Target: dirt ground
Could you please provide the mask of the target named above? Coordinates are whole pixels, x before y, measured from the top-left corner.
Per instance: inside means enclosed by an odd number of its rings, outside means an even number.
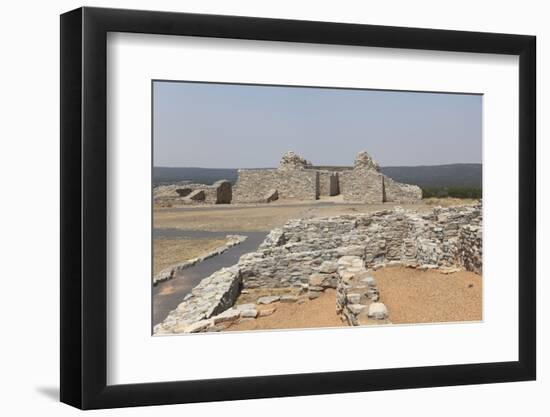
[[[381,300],[388,308],[390,321],[395,324],[412,323],[426,323],[458,321],[482,321],[482,277],[472,272],[462,271],[446,275],[436,271],[424,271],[402,267],[389,267],[372,272],[379,286]]]
[[[464,270],[447,275],[437,271],[421,271],[416,269],[401,267],[389,267],[373,272],[380,290],[381,301],[385,303],[388,309],[390,322],[394,324],[409,324],[472,321],[482,321],[482,276]],[[226,330],[231,331],[263,330],[303,328],[334,327],[346,326],[336,313],[336,290],[327,289],[319,299],[311,300],[305,299],[304,303],[276,303],[258,306],[259,310],[268,310],[275,307],[276,311],[268,316],[233,324]],[[251,291],[239,297],[237,304],[253,303],[262,295],[277,295],[290,294],[288,289],[263,289]],[[374,319],[372,324],[378,324]]]
[[[203,206],[164,209],[156,208],[154,212],[154,228],[178,228],[184,230],[219,231],[268,231],[283,224],[291,218],[307,218],[333,216],[347,214],[368,213],[381,210],[394,208],[396,206],[423,212],[433,209],[434,205],[447,205],[470,204],[475,200],[441,199],[428,199],[416,204],[398,204],[392,203],[370,204],[357,204],[341,202],[337,197],[305,202],[277,202],[259,205],[225,205]]]
[[[277,309],[272,315],[241,322],[230,326],[226,331],[237,331],[256,330],[279,329],[314,328],[325,327],[340,327],[348,325],[341,321],[339,317],[336,313],[336,291],[328,288],[319,298],[312,300],[307,299],[302,303],[284,303],[278,302],[263,306],[259,306],[259,310],[268,310],[274,307]]]
[[[225,244],[227,240],[223,239],[164,239],[154,239],[154,275],[168,267],[205,254]]]

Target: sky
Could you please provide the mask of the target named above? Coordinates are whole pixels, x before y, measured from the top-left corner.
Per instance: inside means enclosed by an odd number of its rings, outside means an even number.
[[[356,154],[364,149],[382,166],[410,166],[458,163],[482,163],[482,95],[343,89],[153,81],[153,124],[154,166],[173,167],[238,168],[277,167],[282,153],[292,150],[316,165],[352,165]]]

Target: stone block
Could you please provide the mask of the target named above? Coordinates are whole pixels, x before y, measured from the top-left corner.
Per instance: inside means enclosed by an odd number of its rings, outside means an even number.
[[[388,317],[388,311],[384,303],[376,302],[369,305],[368,316],[369,317],[380,320],[384,319]]]

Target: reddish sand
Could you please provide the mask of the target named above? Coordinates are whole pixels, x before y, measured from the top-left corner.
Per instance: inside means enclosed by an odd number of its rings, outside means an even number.
[[[312,300],[307,299],[302,303],[285,303],[277,302],[263,306],[259,306],[259,310],[269,310],[275,306],[276,310],[272,315],[246,321],[231,325],[227,330],[234,331],[303,328],[334,327],[340,327],[345,325],[336,313],[336,291],[329,289],[324,292],[319,298]]]
[[[424,271],[402,267],[388,267],[372,272],[379,286],[381,301],[385,303],[388,309],[390,321],[395,324],[404,323],[425,323],[459,321],[482,321],[482,277],[472,272],[462,271],[446,275],[436,271]]]

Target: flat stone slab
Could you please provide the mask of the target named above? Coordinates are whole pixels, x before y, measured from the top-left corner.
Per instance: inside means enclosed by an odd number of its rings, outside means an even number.
[[[231,308],[231,309],[225,311],[216,316],[213,317],[214,324],[217,324],[222,322],[233,321],[237,320],[240,316],[241,315],[241,311],[240,310]]]
[[[247,309],[241,311],[241,318],[256,318],[258,315],[258,310],[254,309]]]
[[[279,296],[262,296],[264,297],[260,297],[257,301],[258,304],[264,304],[264,305],[273,303],[279,301],[281,297]]]
[[[276,308],[274,307],[266,309],[264,309],[259,311],[259,317],[264,317],[272,315],[276,310]]]

